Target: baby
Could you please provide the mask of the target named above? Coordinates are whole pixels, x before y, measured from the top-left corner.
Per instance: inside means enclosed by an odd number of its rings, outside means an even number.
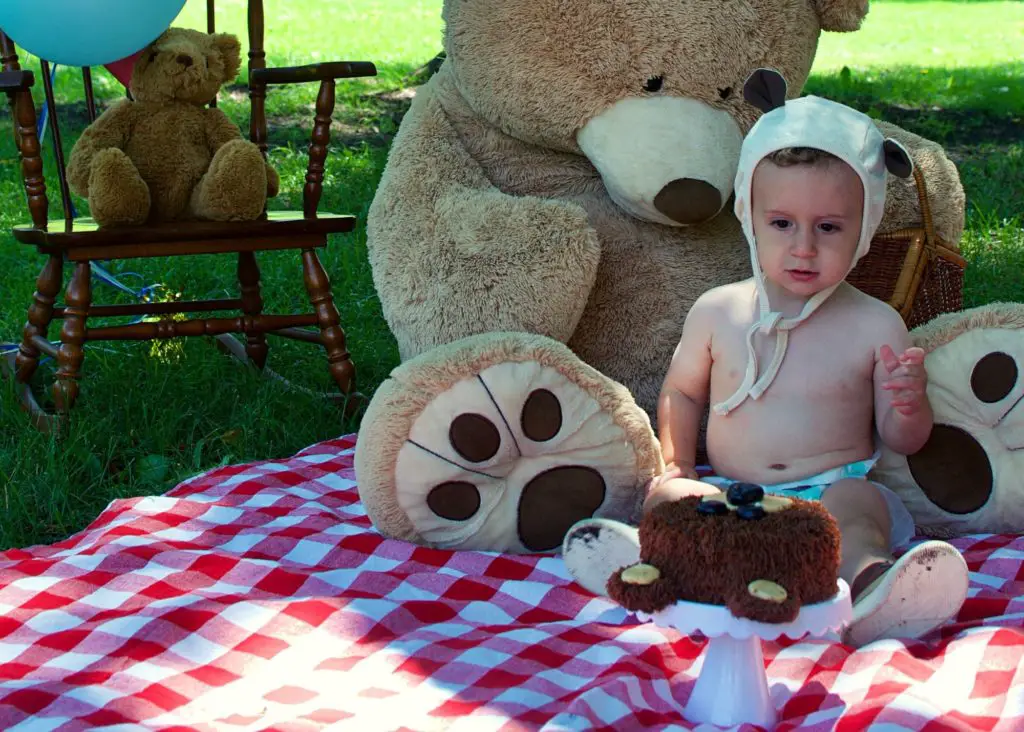
[[[693,304],[663,385],[658,410],[659,436],[667,470],[651,485],[644,511],[664,501],[717,492],[736,481],[761,484],[767,492],[820,501],[836,519],[842,536],[840,576],[850,584],[855,612],[845,640],[856,647],[884,637],[918,637],[957,614],[967,592],[967,566],[958,551],[946,542],[930,541],[915,547],[894,561],[892,551],[915,535],[910,513],[890,490],[864,478],[878,457],[877,440],[902,455],[922,449],[934,423],[927,397],[923,350],[911,347],[907,329],[897,311],[844,282],[847,275],[866,253],[884,210],[887,169],[904,176],[912,172],[909,156],[895,141],[885,140],[869,118],[845,106],[812,96],[785,102],[783,80],[775,76],[775,93],[763,92],[759,98],[775,97],[743,142],[736,184],[736,210],[750,246],[754,277],[708,291]],[[710,402],[706,447],[715,476],[699,481],[694,464],[699,423]]]

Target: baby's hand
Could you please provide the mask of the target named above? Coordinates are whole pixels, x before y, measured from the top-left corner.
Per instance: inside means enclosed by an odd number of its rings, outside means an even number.
[[[677,464],[673,462],[668,464],[664,472],[655,478],[654,485],[660,484],[676,478],[684,478],[692,480],[698,480],[699,478],[694,466],[689,464]]]
[[[898,357],[890,346],[884,344],[880,349],[880,357],[890,376],[882,385],[883,389],[895,392],[891,404],[894,410],[905,416],[911,416],[920,411],[926,399],[927,375],[924,366],[925,353],[920,347],[911,347]]]

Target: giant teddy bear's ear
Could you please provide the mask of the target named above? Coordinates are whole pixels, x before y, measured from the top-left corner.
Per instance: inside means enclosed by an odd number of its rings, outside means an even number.
[[[224,64],[224,81],[227,82],[234,80],[237,76],[239,72],[241,62],[240,53],[241,46],[237,37],[231,34],[219,33],[212,36],[214,47],[220,54]]]
[[[785,104],[786,100],[787,85],[785,80],[779,72],[773,69],[761,68],[754,71],[748,78],[744,85],[743,94],[746,101],[766,113]]]
[[[868,11],[868,0],[812,0],[818,15],[821,28],[826,31],[853,31],[858,30]]]
[[[884,154],[886,167],[889,172],[894,175],[901,178],[907,178],[912,175],[914,166],[912,159],[906,149],[897,141],[891,138],[887,138],[883,144]]]

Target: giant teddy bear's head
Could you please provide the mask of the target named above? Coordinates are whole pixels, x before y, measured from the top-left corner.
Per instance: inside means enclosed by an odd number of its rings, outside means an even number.
[[[730,197],[743,134],[760,113],[743,100],[742,85],[754,68],[774,67],[787,79],[791,96],[799,94],[807,78],[822,30],[845,31],[857,29],[867,12],[867,0],[655,0],[640,3],[603,0],[445,0],[445,47],[459,90],[476,113],[509,135],[545,148],[586,154],[600,173],[612,198],[625,210],[642,219],[674,226],[700,223],[719,213]]]
[[[221,85],[237,76],[240,66],[240,42],[236,36],[229,34],[210,34],[183,28],[170,28],[143,50],[134,66],[130,89],[136,101],[165,103],[174,100],[200,105],[206,105],[215,98]]]
[[[936,419],[930,439],[921,450],[907,458],[886,450],[871,476],[894,490],[907,506],[922,533],[943,537],[969,533],[1018,532],[1024,528],[1024,304],[998,303],[942,315],[912,331],[912,342],[926,351],[925,365],[929,376],[928,394]]]

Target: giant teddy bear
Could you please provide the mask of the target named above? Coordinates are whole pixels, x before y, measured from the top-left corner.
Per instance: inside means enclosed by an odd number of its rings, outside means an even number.
[[[398,132],[368,218],[368,254],[384,313],[405,362],[381,388],[364,417],[356,463],[361,494],[375,525],[386,534],[436,546],[521,551],[555,548],[574,517],[630,518],[649,478],[662,468],[650,419],[689,305],[709,287],[749,276],[749,254],[729,201],[743,135],[761,113],[740,92],[754,69],[772,66],[787,79],[791,97],[799,94],[811,68],[821,31],[856,31],[867,12],[867,0],[738,0],[692,3],[669,0],[630,3],[596,0],[444,0],[446,62],[418,92]],[[963,228],[964,194],[955,168],[938,145],[882,122],[880,128],[906,146],[927,181],[937,230],[947,242],[957,243]],[[883,232],[921,224],[914,182],[890,178]],[[619,446],[617,473],[596,458],[612,444]],[[552,469],[572,469],[551,479]]]

